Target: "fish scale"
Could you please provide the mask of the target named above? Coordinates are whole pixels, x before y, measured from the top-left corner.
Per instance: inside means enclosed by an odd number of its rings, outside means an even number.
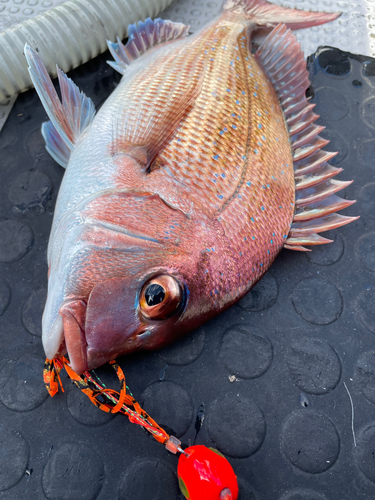
[[[139,349],[160,347],[224,310],[244,295],[267,270],[281,249],[307,250],[302,246],[328,243],[318,233],[354,220],[332,213],[352,203],[334,195],[349,183],[330,179],[340,171],[327,164],[331,156],[320,149],[328,142],[318,136],[322,128],[313,124],[317,118],[304,94],[309,83],[302,52],[288,27],[299,28],[319,24],[337,18],[336,14],[308,13],[272,5],[264,0],[226,0],[223,13],[200,31],[188,37],[188,26],[159,19],[146,21],[130,27],[128,44],[108,42],[114,61],[110,63],[124,77],[95,117],[93,104],[62,72],[58,73],[62,97],[60,101],[46,71],[36,53],[26,46],[25,53],[33,80],[51,120],[42,129],[50,154],[67,169],[59,194],[49,246],[49,288],[43,323],[43,340],[47,356],[61,355],[67,348],[73,368],[79,373],[102,364],[115,356]],[[144,295],[150,282],[164,288],[164,300],[149,311]],[[259,27],[274,28],[255,53],[251,53],[251,37]]]
[[[156,163],[161,166],[167,161],[174,176],[183,178],[183,183],[190,188],[186,194],[192,201],[212,214],[221,213],[224,230],[229,238],[234,235],[228,250],[233,260],[228,269],[219,252],[211,254],[212,266],[218,274],[223,271],[227,279],[211,285],[213,290],[220,290],[219,294],[227,296],[227,289],[231,290],[232,300],[243,293],[244,289],[256,282],[269,266],[285,241],[284,235],[288,234],[293,215],[291,205],[294,201],[294,181],[292,155],[288,142],[289,138],[280,106],[272,86],[248,50],[249,41],[241,21],[229,13],[228,18],[212,24],[200,35],[209,38],[202,43],[205,48],[204,54],[213,67],[208,72],[208,83],[204,86],[196,107],[183,124],[176,137],[157,158]],[[252,233],[263,234],[262,228],[271,224],[271,233],[276,231],[273,246],[269,248],[268,240],[258,237],[256,243],[251,237]],[[182,170],[181,163],[169,159],[179,158],[191,148],[192,137],[198,148],[199,155],[192,155]],[[278,182],[273,189],[261,191],[263,185],[268,185],[277,175],[286,177],[284,182]],[[274,158],[273,151],[280,146],[275,139],[275,132],[279,137],[281,143],[287,142],[288,146]],[[230,272],[233,265],[241,265],[245,274],[240,277]],[[241,116],[241,127],[233,128],[232,114]],[[268,211],[259,213],[255,222],[251,223],[251,215],[258,210],[259,205]],[[258,144],[266,134],[271,148],[266,149]],[[236,37],[233,44],[233,21],[236,21]],[[283,208],[279,208],[278,199],[285,200]],[[248,154],[248,150],[259,156],[259,160]],[[285,173],[281,174],[280,163],[285,165]],[[237,235],[250,237],[246,242]],[[204,141],[207,136],[212,138],[208,144]],[[215,160],[207,165],[207,157]],[[254,246],[263,249],[254,253]],[[194,126],[199,120],[199,130]],[[238,213],[244,214],[239,220]],[[205,169],[198,167],[202,163]],[[245,259],[252,256],[251,261]]]

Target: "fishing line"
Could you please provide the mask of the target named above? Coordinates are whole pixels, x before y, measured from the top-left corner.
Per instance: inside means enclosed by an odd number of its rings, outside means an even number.
[[[94,370],[85,372],[81,375],[77,374],[71,367],[67,358],[63,356],[52,360],[46,358],[43,375],[46,388],[52,398],[60,388],[64,392],[60,375],[61,370],[65,369],[66,373],[74,383],[91,401],[98,408],[108,413],[121,413],[127,416],[130,422],[141,426],[152,435],[155,440],[164,445],[167,450],[175,455],[179,454],[178,470],[177,472],[180,489],[187,499],[192,500],[212,499],[223,500],[236,500],[238,493],[237,479],[231,466],[224,456],[217,450],[200,445],[191,446],[184,450],[179,439],[169,434],[153,420],[135,399],[126,383],[125,376],[119,364],[114,360],[108,363],[115,370],[120,386],[119,391],[106,387]],[[202,404],[200,408],[202,414],[200,424],[203,423],[204,408]]]

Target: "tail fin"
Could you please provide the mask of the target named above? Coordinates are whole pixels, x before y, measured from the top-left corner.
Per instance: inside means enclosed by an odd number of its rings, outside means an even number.
[[[300,29],[323,24],[334,20],[342,14],[338,13],[311,12],[288,8],[273,4],[265,0],[226,0],[223,7],[224,11],[230,11],[237,14],[241,14],[248,19],[253,21],[259,26],[271,28],[275,27],[280,23],[284,23],[289,29]]]

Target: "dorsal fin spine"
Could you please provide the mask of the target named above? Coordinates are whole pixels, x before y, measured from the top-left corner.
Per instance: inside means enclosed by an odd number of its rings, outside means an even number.
[[[325,127],[314,124],[318,117],[312,110],[314,106],[305,95],[310,82],[303,54],[297,41],[291,31],[287,29],[285,25],[279,25],[270,34],[256,52],[255,56],[264,68],[274,87],[282,106],[289,131],[292,150],[296,182],[296,199],[295,206],[296,210],[290,232],[285,244],[286,248],[303,251],[307,250],[303,245],[315,245],[331,242],[321,237],[317,233],[352,222],[355,218],[342,218],[333,212],[350,206],[354,201],[343,200],[334,194],[352,183],[349,181],[338,181],[330,179],[343,170],[332,166],[327,163],[336,153],[329,153],[321,149],[330,142],[318,136]],[[317,224],[311,225],[313,219],[318,219]],[[332,223],[327,224],[326,219],[328,215]],[[298,232],[294,230],[294,224],[298,224]]]
[[[304,120],[305,116],[315,107],[315,104],[308,104],[295,113],[294,113],[289,116],[290,117],[286,116],[286,122],[289,127],[293,126],[295,123],[301,120]],[[318,114],[313,116],[318,117]]]

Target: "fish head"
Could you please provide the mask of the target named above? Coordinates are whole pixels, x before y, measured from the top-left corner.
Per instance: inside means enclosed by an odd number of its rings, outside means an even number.
[[[185,214],[168,206],[159,196],[148,193],[126,193],[109,193],[85,205],[71,220],[56,231],[51,252],[51,267],[47,301],[43,318],[43,341],[47,357],[52,358],[67,351],[73,369],[78,373],[98,367],[116,357],[142,349],[155,349],[163,346],[204,321],[209,305],[205,303],[201,269],[201,250],[196,243],[207,229],[207,224],[193,222]]]

